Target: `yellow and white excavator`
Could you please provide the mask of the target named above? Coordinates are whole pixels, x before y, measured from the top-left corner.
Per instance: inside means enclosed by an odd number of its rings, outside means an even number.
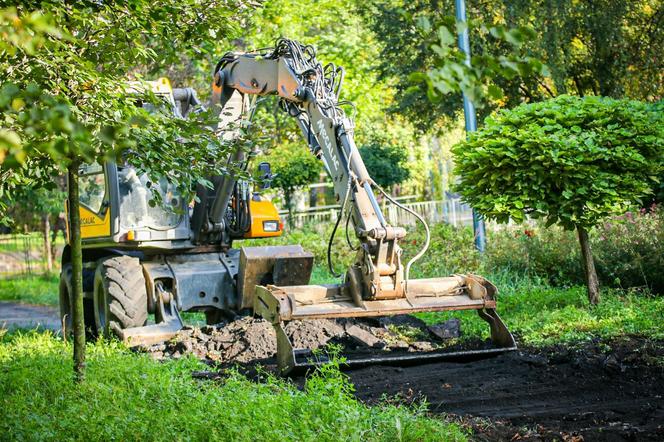
[[[278,95],[282,109],[297,121],[311,153],[321,160],[333,183],[336,198],[342,206],[334,231],[345,215],[359,243],[355,262],[347,269],[343,283],[331,285],[309,285],[314,256],[297,245],[233,248],[233,240],[282,235],[282,224],[273,204],[250,191],[249,184],[229,175],[211,177],[214,188],[197,187],[197,201],[190,215],[187,204],[164,178],[157,186],[130,166],[111,163],[83,166],[80,179],[84,274],[85,319],[88,327],[118,336],[131,344],[147,344],[170,338],[182,327],[179,311],[204,311],[210,323],[217,322],[223,313],[258,315],[272,322],[277,334],[277,360],[282,373],[309,362],[307,353],[294,349],[283,328],[286,321],[322,318],[370,317],[433,311],[476,310],[489,325],[494,348],[474,352],[492,353],[515,349],[515,341],[496,312],[496,287],[484,278],[473,274],[424,279],[410,279],[410,268],[426,251],[429,241],[427,224],[414,212],[427,229],[427,241],[420,252],[405,262],[399,243],[408,234],[403,227],[388,225],[374,192],[406,211],[371,179],[354,142],[352,121],[345,115],[339,98],[344,76],[343,69],[332,64],[322,65],[316,58],[314,48],[281,38],[272,49],[259,52],[227,53],[215,67],[212,104],[219,113],[219,136],[231,136],[236,123],[250,114],[251,96]],[[175,115],[183,115],[199,104],[192,89],[171,89],[167,79],[151,83],[153,91],[171,105]],[[63,253],[60,292],[61,315],[70,317],[71,256],[67,247]],[[151,207],[148,202],[153,191],[161,192],[163,201],[183,210],[175,211],[163,206]],[[236,166],[245,168],[249,156],[240,148],[227,159]],[[425,354],[394,357],[412,359],[438,357]],[[269,179],[269,165],[262,162],[258,169]],[[147,325],[149,314],[154,314],[154,324]]]

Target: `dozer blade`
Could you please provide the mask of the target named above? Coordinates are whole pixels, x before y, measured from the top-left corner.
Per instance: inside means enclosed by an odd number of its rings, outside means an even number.
[[[156,285],[157,296],[157,303],[155,315],[157,323],[138,327],[134,327],[116,331],[121,340],[129,346],[133,347],[142,345],[147,346],[159,343],[172,338],[182,329],[183,323],[171,293],[165,291],[161,285]]]
[[[408,281],[405,297],[387,300],[357,301],[357,296],[353,296],[350,285],[311,285],[278,287],[274,286],[256,286],[255,312],[272,323],[277,333],[277,357],[279,369],[285,374],[298,367],[317,365],[309,350],[294,349],[283,328],[284,322],[295,320],[333,318],[352,318],[385,316],[423,312],[466,310],[477,310],[481,318],[488,322],[491,330],[491,337],[495,348],[448,353],[438,352],[379,356],[347,361],[347,365],[393,362],[405,362],[489,356],[516,349],[515,340],[496,312],[495,286],[483,278],[475,275],[457,275],[450,277],[413,280]]]
[[[170,321],[138,327],[128,328],[120,331],[118,334],[121,340],[130,347],[141,346],[141,345],[148,346],[163,342],[170,339],[176,335],[178,331],[182,329],[183,325],[180,321]]]

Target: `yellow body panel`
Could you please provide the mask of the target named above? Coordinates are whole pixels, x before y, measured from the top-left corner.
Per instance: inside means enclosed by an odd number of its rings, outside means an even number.
[[[106,210],[105,214],[103,218],[85,207],[86,206],[80,205],[79,212],[81,227],[81,239],[104,237],[110,237],[111,233],[110,210]],[[67,241],[69,240],[70,234],[68,219],[69,209],[68,204],[65,204],[66,212],[66,223]]]
[[[106,210],[104,218],[89,210],[85,207],[81,206],[79,210],[81,225],[81,238],[83,239],[87,238],[104,237],[111,236],[110,210]]]
[[[250,202],[251,226],[249,231],[243,236],[246,238],[253,238],[274,237],[279,236],[283,233],[283,228],[277,209],[271,201],[264,200],[256,201],[252,199]],[[266,221],[276,221],[278,226],[278,230],[274,232],[265,232],[263,222]]]

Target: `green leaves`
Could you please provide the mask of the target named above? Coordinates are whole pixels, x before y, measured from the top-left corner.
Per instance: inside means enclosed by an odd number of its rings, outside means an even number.
[[[518,221],[527,216],[547,218],[549,224],[557,223],[566,228],[591,227],[609,215],[621,213],[650,194],[658,176],[664,172],[664,120],[661,112],[653,112],[643,103],[596,97],[583,98],[562,96],[545,102],[523,105],[511,110],[500,111],[487,119],[483,128],[453,149],[456,156],[456,172],[462,177],[457,187],[466,201],[487,217],[503,221],[511,218]]]
[[[363,160],[372,179],[382,187],[389,188],[396,184],[402,183],[410,177],[410,169],[408,169],[408,147],[400,143],[390,140],[385,137],[381,140],[381,136],[377,136],[375,141],[370,144],[364,145],[360,147],[359,151]]]
[[[201,177],[216,173],[230,146],[221,143],[212,131],[214,117],[209,113],[198,114],[187,120],[178,120],[162,115],[150,115],[135,104],[128,82],[131,78],[141,78],[167,66],[177,75],[181,64],[191,71],[199,62],[181,63],[183,57],[195,53],[194,59],[201,59],[204,51],[199,45],[209,40],[210,30],[221,40],[235,27],[235,17],[243,0],[233,0],[223,8],[212,8],[202,0],[153,2],[138,0],[128,4],[103,2],[69,5],[56,1],[45,1],[34,5],[0,10],[0,70],[3,74],[0,90],[0,175],[14,178],[0,181],[0,194],[6,195],[24,177],[28,183],[34,180],[27,170],[49,170],[54,166],[62,170],[74,159],[88,162],[122,158],[157,177],[164,176],[187,195]],[[157,100],[154,96],[139,97],[145,102]],[[205,65],[206,88],[209,70]]]
[[[409,77],[411,81],[424,81],[427,86],[427,95],[432,102],[440,102],[443,96],[457,92],[463,92],[478,107],[483,107],[487,100],[498,100],[504,97],[504,91],[495,81],[500,78],[511,80],[517,77],[537,77],[545,72],[544,64],[536,59],[519,55],[516,51],[527,38],[532,38],[536,35],[532,29],[525,27],[511,29],[501,26],[487,27],[483,25],[471,27],[474,31],[489,34],[502,42],[512,46],[513,50],[508,56],[498,56],[486,53],[473,56],[470,67],[466,63],[466,56],[457,46],[455,32],[461,32],[465,26],[464,22],[454,24],[452,16],[436,23],[437,29],[433,33],[430,19],[419,17],[417,23],[432,54],[431,64],[426,67],[426,76],[416,72]]]
[[[292,211],[292,195],[293,191],[301,187],[312,183],[319,178],[322,168],[322,164],[309,150],[303,143],[296,142],[287,144],[279,147],[270,153],[269,160],[271,164],[274,177],[271,183],[276,187],[284,191],[285,201],[288,211]]]
[[[32,55],[43,46],[48,37],[63,38],[64,34],[53,23],[52,17],[39,11],[35,11],[28,14],[18,15],[16,8],[8,8],[0,10],[0,46],[0,50],[5,51],[8,55],[13,56],[19,51]]]

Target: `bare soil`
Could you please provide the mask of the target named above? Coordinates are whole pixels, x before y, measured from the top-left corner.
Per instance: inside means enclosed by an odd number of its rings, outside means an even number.
[[[276,336],[273,326],[267,321],[250,317],[243,317],[233,321],[221,323],[214,326],[196,327],[186,326],[173,338],[167,342],[139,349],[148,352],[154,359],[179,358],[186,354],[192,354],[211,364],[224,366],[239,363],[247,363],[253,365],[260,363],[270,367],[275,366]],[[285,330],[295,348],[308,349],[320,349],[329,344],[338,344],[348,351],[363,354],[379,352],[432,350],[438,348],[442,343],[433,342],[434,335],[427,330],[423,323],[416,322],[416,328],[411,320],[404,322],[398,318],[387,322],[347,320],[323,320],[294,321],[286,324]]]
[[[478,440],[664,440],[664,369],[661,364],[664,356],[664,342],[653,342],[634,338],[612,343],[607,350],[606,343],[591,343],[574,350],[560,346],[543,350],[525,349],[489,359],[467,363],[437,363],[406,367],[375,366],[349,371],[348,375],[355,386],[358,399],[374,404],[386,395],[402,402],[426,400],[431,412],[456,415],[464,423],[473,427]]]
[[[371,405],[389,398],[396,403],[426,402],[431,413],[442,414],[472,428],[477,440],[664,440],[664,342],[633,337],[611,342],[591,342],[572,348],[561,346],[542,349],[524,348],[497,357],[469,362],[441,362],[407,366],[375,365],[346,371],[359,399]],[[249,376],[255,376],[257,363],[269,370],[275,368],[276,340],[271,325],[261,320],[244,318],[216,327],[183,330],[180,335],[168,343],[145,349],[156,358],[178,357],[187,352],[195,354],[215,367],[213,371],[198,373],[197,377],[212,379],[223,378],[224,367],[237,364]],[[322,320],[290,323],[286,329],[296,347],[315,348],[331,342],[343,345],[346,352],[378,355],[396,351],[409,352],[436,349],[446,344],[416,318],[398,317],[388,322]],[[291,377],[295,384],[303,387],[306,375]],[[480,347],[487,344],[482,342],[470,342],[463,346]],[[357,327],[373,336],[374,340],[352,327]]]

